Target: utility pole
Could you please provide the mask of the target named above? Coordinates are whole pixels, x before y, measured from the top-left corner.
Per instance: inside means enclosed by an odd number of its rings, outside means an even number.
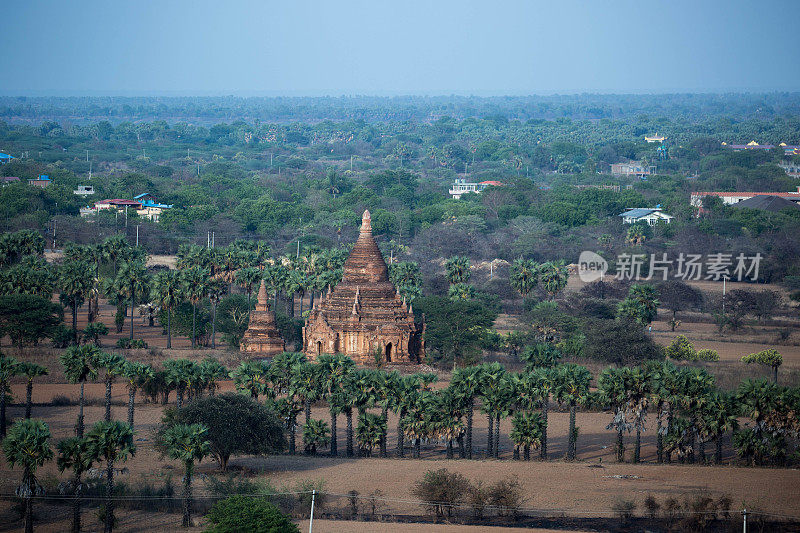
[[[89,151],[87,148],[86,153],[86,161],[89,162]]]
[[[743,520],[743,533],[747,533],[747,512],[746,508],[742,510]],[[312,511],[313,509],[313,495],[312,497]]]
[[[273,163],[273,153],[270,153],[270,166],[272,169]]]
[[[210,248],[210,231],[207,231],[207,249]]]
[[[353,155],[351,155],[350,162],[350,170],[352,173],[353,167]]]
[[[211,234],[211,248],[213,249],[215,246],[215,232],[212,231]]]
[[[125,209],[125,227],[127,230],[128,224],[128,207],[126,204]]]
[[[312,496],[310,513],[309,528],[309,533],[313,533],[313,521],[314,513],[315,497],[316,491],[314,488],[312,491]]]
[[[92,163],[94,163],[90,161],[89,178],[90,180],[92,177]]]
[[[56,247],[56,221],[54,217],[53,222],[53,241],[52,250],[55,251]]]
[[[140,225],[137,224],[136,229],[136,247],[140,246],[139,245],[139,229]]]

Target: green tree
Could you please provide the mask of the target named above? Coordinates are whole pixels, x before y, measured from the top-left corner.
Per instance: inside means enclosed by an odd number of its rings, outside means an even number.
[[[231,496],[214,504],[207,516],[207,520],[214,525],[208,529],[208,533],[228,533],[238,531],[267,531],[271,533],[299,533],[299,527],[292,522],[290,517],[286,516],[274,505],[262,498],[243,496]]]
[[[404,261],[389,264],[389,274],[390,280],[404,299],[410,303],[421,295],[422,279],[420,271],[419,264],[415,262]]]
[[[234,381],[235,389],[242,391],[247,392],[253,400],[258,400],[259,395],[268,392],[267,382],[269,378],[270,372],[269,366],[261,361],[244,361],[237,368],[230,372],[230,376]]]
[[[191,525],[192,491],[192,480],[195,462],[200,462],[210,452],[210,444],[206,436],[209,430],[201,424],[176,424],[167,429],[164,433],[163,438],[164,445],[170,458],[182,461],[184,465],[184,500],[182,526],[187,528]]]
[[[167,373],[167,381],[174,386],[176,390],[176,406],[179,410],[183,406],[185,393],[191,386],[196,377],[197,364],[190,360],[186,359],[172,359],[164,362],[164,368]]]
[[[426,349],[430,357],[436,360],[451,361],[455,363],[468,364],[477,360],[481,352],[481,343],[496,318],[496,312],[478,300],[464,300],[452,301],[446,298],[431,296],[420,298],[415,302],[414,311],[420,315],[424,313],[426,320],[426,331],[425,335]]]
[[[509,280],[511,286],[525,298],[535,289],[539,281],[539,264],[532,260],[527,260],[520,258],[513,261],[510,269]]]
[[[89,453],[96,460],[103,459],[106,463],[105,515],[104,531],[108,533],[112,531],[115,520],[114,513],[114,464],[119,461],[126,461],[129,456],[134,456],[136,452],[132,428],[123,422],[106,420],[98,422],[91,428],[86,437]]]
[[[130,339],[133,340],[134,336],[134,313],[136,306],[137,297],[141,295],[147,294],[149,283],[147,272],[143,261],[135,260],[124,263],[117,273],[113,283],[117,294],[130,301],[131,314],[130,327]]]
[[[677,361],[685,360],[686,361],[692,361],[697,359],[697,353],[692,343],[683,335],[678,335],[665,349],[665,354],[667,358]]]
[[[316,455],[318,447],[324,447],[328,446],[331,440],[329,425],[323,420],[310,419],[303,427],[303,440],[305,447],[305,453],[312,455]]]
[[[773,380],[777,385],[778,375],[778,368],[782,365],[783,359],[781,354],[776,349],[768,349],[760,352],[749,354],[742,357],[741,361],[747,364],[755,363],[771,367],[773,374]]]
[[[221,380],[228,377],[229,375],[227,368],[214,358],[205,358],[198,366],[197,372],[208,390],[210,395],[213,397],[218,386],[217,383]]]
[[[280,421],[272,409],[243,395],[234,393],[225,393],[210,397],[201,398],[176,411],[166,413],[159,431],[161,434],[175,424],[201,424],[208,428],[207,438],[210,452],[222,470],[226,470],[231,455],[261,455],[280,452],[286,448],[286,442]],[[157,444],[163,450],[163,445]]]
[[[461,283],[466,284],[469,282],[471,275],[469,258],[462,256],[455,256],[445,260],[445,271],[448,282],[452,285]]]
[[[97,370],[102,369],[104,372],[104,380],[106,389],[105,394],[105,421],[111,421],[111,409],[112,389],[114,381],[116,377],[124,374],[126,360],[120,354],[101,352],[94,361]]]
[[[337,442],[337,416],[340,411],[340,407],[335,400],[335,396],[341,392],[348,374],[355,368],[355,364],[352,359],[341,354],[323,354],[317,357],[317,362],[319,369],[320,384],[324,397],[328,399],[330,414],[330,431],[331,435],[330,444],[330,455],[334,457],[338,455]]]
[[[632,286],[626,299],[619,303],[618,308],[618,316],[637,321],[644,326],[656,319],[659,302],[657,298],[657,293],[654,287],[650,285],[638,284]]]
[[[19,375],[25,376],[26,380],[26,399],[25,418],[28,419],[31,417],[33,380],[38,377],[44,376],[49,374],[49,370],[47,368],[32,362],[24,361],[19,364],[18,371]]]
[[[624,431],[630,432],[632,425],[627,418],[627,403],[628,397],[627,382],[630,368],[608,368],[602,371],[598,377],[597,383],[599,392],[603,401],[612,407],[613,413],[612,421],[607,425],[606,429],[614,429],[617,433],[617,442],[615,447],[617,455],[617,462],[624,463]]]
[[[725,433],[730,432],[735,432],[738,428],[738,418],[739,410],[734,396],[723,392],[715,391],[710,395],[709,400],[705,404],[701,415],[703,431],[703,439],[709,438],[714,441],[715,445],[714,462],[718,465],[722,463],[722,439]]]
[[[78,533],[81,529],[81,493],[83,489],[82,476],[92,467],[94,460],[93,455],[89,449],[88,440],[82,437],[71,437],[58,442],[57,447],[58,452],[57,463],[59,471],[63,473],[67,469],[71,469],[73,473],[72,489],[73,493],[73,504],[72,533]]]
[[[455,301],[460,300],[470,300],[476,297],[476,291],[473,285],[469,284],[462,283],[458,283],[450,286],[448,292],[448,296],[450,299]]]
[[[516,448],[516,457],[520,456],[518,452],[520,446],[523,450],[523,457],[526,461],[530,460],[530,452],[531,448],[535,449],[541,447],[542,431],[545,424],[539,413],[523,412],[517,412],[512,421],[512,430],[510,437]]]
[[[566,287],[569,275],[569,271],[563,261],[552,262],[552,261],[544,263],[538,268],[538,275],[539,283],[548,295],[551,300],[555,298],[556,294]]]
[[[12,426],[2,444],[6,460],[10,466],[21,466],[23,470],[22,482],[16,493],[25,502],[24,527],[26,533],[33,533],[33,498],[44,493],[43,488],[39,485],[36,475],[37,468],[42,466],[54,456],[49,442],[51,435],[48,426],[43,421],[32,419],[19,420]]]
[[[567,403],[569,407],[569,432],[567,452],[566,456],[567,460],[576,460],[576,453],[577,432],[575,421],[577,405],[585,399],[589,391],[589,386],[592,376],[586,367],[569,363],[555,368],[553,393],[554,397],[559,403]]]
[[[128,425],[134,429],[134,421],[135,399],[136,391],[148,381],[154,379],[155,375],[153,368],[149,365],[142,363],[130,361],[124,363],[123,373],[127,380],[128,392]]]
[[[173,310],[180,300],[182,288],[181,278],[178,272],[171,270],[166,270],[157,273],[153,279],[153,284],[151,293],[151,297],[155,303],[159,305],[165,312],[167,317],[167,350],[172,348],[172,326],[171,322]]]
[[[197,334],[196,333],[196,323],[197,307],[206,296],[208,289],[209,271],[197,265],[182,270],[180,275],[183,294],[188,298],[192,305],[192,340],[191,338],[192,350],[196,347]]]
[[[479,395],[482,381],[483,381],[483,366],[471,366],[456,369],[453,374],[451,382],[451,386],[462,399],[466,407],[466,455],[468,459],[472,459],[473,435],[474,403],[475,398]]]
[[[12,378],[20,373],[20,362],[15,359],[0,352],[0,439],[5,438],[7,429],[6,404],[10,389],[9,383]]]
[[[39,341],[50,336],[63,319],[63,311],[61,307],[42,297],[23,294],[0,296],[0,335],[8,335],[13,345],[22,353],[25,347],[38,344]]]
[[[101,322],[92,322],[87,325],[83,332],[83,342],[92,342],[96,348],[101,348],[101,343],[100,338],[105,335],[107,335],[109,331],[107,326]]]
[[[548,421],[550,397],[554,388],[555,384],[556,367],[552,368],[537,367],[527,372],[527,380],[532,391],[531,395],[539,397],[541,408],[542,430],[540,450],[540,457],[543,461],[547,459],[548,431]]]
[[[85,399],[84,390],[86,382],[96,379],[97,375],[97,360],[101,353],[99,349],[95,346],[90,345],[70,346],[60,357],[61,364],[64,368],[64,374],[70,383],[80,383],[79,408],[79,413],[76,425],[76,433],[77,437],[82,438],[84,433],[84,413]]]
[[[71,261],[67,260],[58,270],[58,283],[63,303],[67,304],[70,308],[72,313],[72,328],[74,336],[73,343],[78,345],[77,315],[78,308],[91,294],[91,290],[94,284],[94,279],[91,269],[88,264],[82,261]]]

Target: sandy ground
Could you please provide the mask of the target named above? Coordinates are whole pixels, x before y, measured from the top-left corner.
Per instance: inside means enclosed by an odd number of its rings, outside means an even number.
[[[470,526],[447,524],[419,524],[389,523],[346,521],[315,519],[313,523],[313,529],[315,533],[340,533],[357,532],[392,533],[425,533],[429,532],[442,533],[519,533],[523,532],[538,533],[562,533],[566,530],[555,530],[532,528],[497,527],[483,526]],[[301,531],[308,531],[308,519],[298,522]]]

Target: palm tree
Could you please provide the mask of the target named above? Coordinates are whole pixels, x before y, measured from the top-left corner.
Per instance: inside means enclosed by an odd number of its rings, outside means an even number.
[[[165,431],[163,439],[168,455],[173,459],[180,460],[184,463],[185,472],[184,479],[184,504],[182,526],[189,527],[191,521],[192,489],[191,485],[195,461],[200,462],[209,453],[210,444],[207,438],[208,428],[201,424],[176,424]]]
[[[651,393],[651,379],[646,368],[633,368],[628,372],[625,387],[627,395],[627,410],[632,413],[633,425],[636,431],[636,436],[633,462],[637,464],[640,460],[641,448],[641,433],[644,428],[645,421],[649,405],[649,400]]]
[[[386,419],[379,415],[364,411],[360,411],[356,433],[356,437],[362,456],[370,457],[374,448],[380,445],[381,440],[386,430]]]
[[[460,283],[468,283],[471,276],[469,257],[461,256],[455,256],[445,260],[445,267],[446,277],[450,285],[454,285]]]
[[[535,412],[517,412],[514,417],[512,423],[512,431],[510,436],[515,445],[515,456],[519,458],[519,448],[523,447],[523,457],[526,461],[530,460],[530,449],[540,447],[542,440],[542,433],[545,423],[540,414]]]
[[[112,261],[113,265],[113,274],[115,278],[117,274],[117,264],[118,260],[128,255],[130,246],[125,237],[121,235],[116,235],[108,238],[103,243],[104,253],[104,257]]]
[[[83,437],[84,431],[84,409],[85,403],[84,388],[87,381],[96,379],[97,375],[97,359],[102,352],[95,346],[91,345],[82,345],[80,346],[71,346],[60,356],[60,360],[63,367],[66,378],[72,383],[80,383],[79,409],[79,413],[76,426],[76,433],[77,437]]]
[[[13,357],[4,354],[0,351],[0,439],[5,438],[6,434],[6,426],[7,422],[6,413],[6,405],[7,393],[10,389],[9,384],[10,379],[20,373],[20,364],[18,360]]]
[[[199,376],[205,384],[210,396],[214,396],[217,388],[217,382],[222,379],[228,377],[229,373],[226,367],[213,358],[206,358],[199,364],[198,369]]]
[[[631,431],[631,425],[627,418],[626,408],[628,399],[627,380],[630,369],[626,368],[608,368],[602,371],[598,377],[597,383],[600,395],[604,403],[608,404],[613,410],[614,416],[605,429],[615,429],[617,433],[616,453],[618,462],[624,462],[624,431]]]
[[[688,459],[690,463],[695,463],[695,453],[697,440],[701,422],[701,414],[714,387],[714,377],[704,369],[696,368],[682,368],[679,374],[679,378],[682,389],[680,400],[681,405],[688,415],[690,422],[690,445]],[[701,439],[699,451],[704,459],[704,443]]]
[[[200,302],[205,298],[208,288],[208,282],[210,274],[208,270],[196,265],[185,269],[180,274],[182,289],[183,294],[188,298],[193,307],[192,330],[192,337],[191,341],[192,349],[196,348],[196,309]]]
[[[483,368],[479,366],[472,366],[463,368],[456,369],[453,374],[451,385],[462,398],[466,405],[466,452],[467,458],[472,459],[473,428],[474,406],[475,397],[478,396],[482,380],[482,376]]]
[[[223,295],[228,292],[229,286],[222,278],[209,280],[207,288],[207,294],[210,300],[212,309],[212,349],[216,349],[216,309],[218,304],[221,300]]]
[[[118,461],[126,461],[129,455],[134,456],[136,452],[136,448],[133,437],[134,433],[130,426],[123,422],[106,420],[98,422],[91,428],[87,435],[87,445],[90,455],[96,460],[104,459],[106,463],[105,520],[104,533],[111,533],[114,522],[114,464]]]
[[[591,379],[591,374],[586,367],[570,363],[557,366],[554,378],[554,388],[553,393],[556,400],[560,403],[568,403],[570,411],[569,420],[569,435],[567,452],[566,456],[567,460],[576,460],[576,449],[577,433],[575,422],[577,405],[587,396]]]
[[[498,362],[484,364],[481,373],[481,385],[482,408],[488,419],[489,428],[487,438],[487,455],[492,456],[494,451],[495,433],[494,425],[495,419],[498,414],[495,411],[500,408],[501,399],[503,395],[502,391],[506,384],[505,369]]]
[[[127,385],[129,393],[128,404],[128,425],[134,429],[134,420],[135,398],[137,389],[149,380],[155,378],[155,373],[152,367],[149,365],[137,362],[125,361],[123,372],[128,381]]]
[[[268,391],[266,384],[267,378],[270,372],[269,366],[260,361],[246,361],[241,363],[239,367],[230,372],[230,376],[234,381],[235,388],[238,390],[248,392],[253,400],[258,400],[259,395]]]
[[[331,435],[330,448],[330,455],[334,457],[338,455],[337,442],[337,416],[340,411],[338,405],[334,400],[335,395],[340,391],[347,376],[353,369],[356,366],[352,359],[341,354],[323,354],[317,357],[317,362],[319,369],[320,384],[323,392],[323,396],[327,398],[330,410],[330,417],[331,421],[330,426]]]
[[[715,391],[710,396],[708,401],[704,407],[702,415],[701,415],[704,432],[703,438],[708,437],[714,440],[715,446],[714,462],[718,465],[722,463],[722,438],[724,434],[730,431],[736,431],[738,428],[738,410],[735,398],[733,395]]]
[[[97,369],[103,369],[105,373],[104,379],[106,388],[105,395],[105,422],[111,421],[111,410],[112,388],[114,379],[124,373],[126,360],[120,354],[101,352],[95,360]]]
[[[398,425],[397,430],[398,436],[397,451],[399,457],[405,457],[404,441],[404,437],[406,433],[404,425],[409,410],[413,408],[425,380],[425,375],[421,374],[412,374],[414,375],[401,376],[396,386],[396,393],[397,397],[395,402],[394,407],[398,414]]]
[[[554,299],[555,295],[567,285],[569,275],[569,271],[563,260],[555,262],[550,261],[542,264],[538,269],[539,277],[539,282],[546,292],[551,300]]]
[[[73,493],[74,495],[73,504],[72,533],[78,533],[81,528],[81,499],[80,494],[82,490],[82,475],[92,467],[94,459],[88,446],[88,440],[81,437],[71,437],[61,441],[57,445],[58,454],[57,461],[58,470],[63,473],[67,469],[71,469],[74,475],[73,484]]]
[[[527,297],[529,293],[535,289],[538,284],[538,278],[539,264],[532,260],[527,260],[520,258],[512,262],[509,277],[509,281],[512,287],[522,295],[523,299]]]
[[[134,311],[136,307],[136,299],[138,295],[144,294],[148,286],[147,273],[144,262],[137,260],[132,260],[123,264],[117,273],[114,284],[117,289],[119,294],[130,300],[131,315],[130,326],[130,339],[132,340],[134,336]]]
[[[657,429],[657,461],[663,464],[664,456],[664,436],[668,431],[673,416],[672,407],[675,402],[675,396],[677,389],[677,367],[669,361],[647,361],[644,366],[650,378],[650,391],[652,398],[656,405]],[[665,417],[667,422],[666,427],[664,423]]]
[[[291,387],[304,407],[305,415],[305,424],[309,423],[311,411],[311,405],[320,397],[322,392],[320,382],[318,368],[316,364],[306,362],[292,367],[292,382]]]
[[[19,374],[23,375],[27,378],[26,387],[26,401],[25,418],[28,419],[31,417],[32,400],[32,393],[33,381],[36,377],[40,377],[49,374],[49,370],[47,368],[32,362],[24,361],[19,364]]]
[[[72,326],[74,338],[73,340],[74,344],[78,344],[77,319],[77,312],[79,307],[91,293],[93,282],[92,270],[86,262],[72,260],[74,261],[66,261],[60,268],[58,272],[58,281],[63,303],[69,304],[72,314]]]
[[[434,413],[437,419],[437,432],[439,437],[444,439],[447,443],[446,459],[453,459],[454,455],[454,442],[459,442],[459,454],[462,459],[466,455],[463,444],[463,435],[465,431],[465,427],[462,419],[466,411],[466,406],[463,398],[453,387],[449,387],[438,392],[435,397]]]
[[[195,378],[197,364],[187,359],[173,359],[165,361],[163,366],[167,373],[167,379],[176,389],[176,406],[179,410],[183,406],[184,394],[190,387]]]
[[[303,441],[305,445],[305,453],[316,456],[317,448],[327,446],[331,441],[329,425],[323,420],[310,419],[303,427]]]
[[[166,311],[167,317],[167,336],[168,334],[166,349],[172,349],[171,324],[171,318],[174,307],[179,303],[181,291],[181,280],[178,272],[171,270],[159,271],[154,277],[151,297],[156,304]]]
[[[543,461],[547,459],[548,431],[549,400],[555,383],[554,380],[555,368],[547,368],[539,367],[531,370],[528,374],[528,378],[539,399],[541,407],[541,417],[543,423],[540,450],[540,457]]]
[[[13,467],[18,465],[23,468],[23,474],[22,483],[15,493],[25,501],[24,527],[26,533],[33,533],[33,515],[32,504],[34,496],[43,494],[43,490],[35,476],[37,468],[53,458],[53,453],[49,443],[51,435],[48,426],[42,420],[27,419],[18,421],[12,426],[2,444],[4,453],[8,464]]]
[[[236,283],[244,289],[247,295],[248,311],[248,317],[251,309],[251,299],[254,287],[256,284],[260,283],[262,276],[262,272],[258,268],[252,267],[249,267],[238,270],[235,276]]]
[[[736,392],[736,402],[739,406],[740,414],[749,418],[753,421],[752,433],[755,440],[760,441],[766,438],[774,429],[770,423],[770,415],[776,412],[781,394],[781,388],[765,379],[759,380],[748,379],[741,383]],[[760,466],[765,458],[760,446],[747,454],[751,456],[752,464]]]

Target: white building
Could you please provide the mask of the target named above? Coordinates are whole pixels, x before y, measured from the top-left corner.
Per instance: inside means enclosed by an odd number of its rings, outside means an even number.
[[[762,195],[780,197],[795,202],[800,202],[800,186],[796,192],[703,192],[693,192],[690,197],[690,204],[694,207],[698,209],[702,208],[702,202],[704,197],[715,196],[720,198],[724,205],[732,205],[751,198]]]
[[[84,197],[96,194],[95,193],[93,186],[89,185],[78,185],[78,187],[75,191],[74,189],[72,194]]]
[[[650,226],[654,226],[662,222],[668,224],[674,219],[674,217],[663,212],[659,206],[655,208],[633,208],[626,211],[619,215],[622,219],[623,223],[628,224],[633,224],[642,222],[646,222]]]
[[[449,194],[455,199],[459,199],[463,194],[472,193],[479,193],[489,186],[503,186],[504,184],[498,181],[491,180],[478,183],[466,182],[466,179],[456,179],[449,190]]]

